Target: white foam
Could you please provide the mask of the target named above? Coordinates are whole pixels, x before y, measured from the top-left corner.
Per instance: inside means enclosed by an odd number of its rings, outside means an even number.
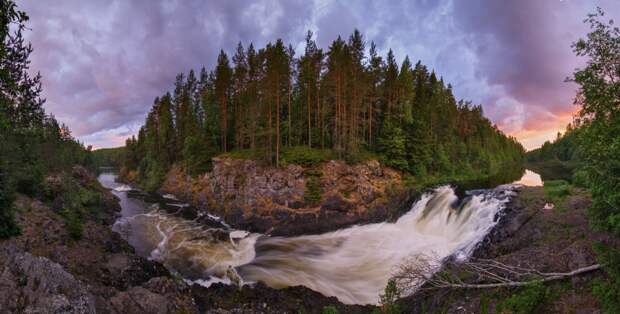
[[[508,200],[501,190],[494,194],[482,193],[471,196],[458,210],[452,206],[458,199],[451,187],[445,186],[437,189],[432,193],[426,194],[414,204],[411,210],[394,223],[384,223],[356,226],[324,234],[286,238],[281,237],[263,238],[256,245],[256,259],[249,264],[238,268],[240,276],[248,282],[261,281],[274,288],[299,285],[303,285],[328,296],[334,296],[344,303],[353,304],[376,304],[389,279],[403,262],[414,256],[422,256],[433,257],[436,262],[432,267],[439,268],[441,260],[449,256],[454,256],[458,259],[465,259],[469,257],[477,245],[497,222],[496,215]]]
[[[114,188],[113,190],[119,192],[125,192],[130,191],[133,189],[130,186],[123,184],[119,186]]]

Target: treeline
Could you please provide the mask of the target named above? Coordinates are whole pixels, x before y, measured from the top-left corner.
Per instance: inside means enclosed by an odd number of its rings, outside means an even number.
[[[115,148],[105,148],[94,150],[92,152],[92,164],[94,168],[107,167],[119,168],[122,166],[125,159],[125,147],[117,147]]]
[[[365,40],[360,32],[355,31],[346,41],[338,37],[327,50],[320,49],[308,31],[304,54],[296,58],[294,49],[280,40],[257,50],[251,43],[246,50],[240,42],[231,59],[223,50],[219,54],[215,68],[210,71],[204,68],[177,76],[173,92],[157,97],[138,136],[126,140],[125,172],[136,170],[140,181],[155,187],[173,163],[182,164],[189,173],[199,173],[207,170],[212,157],[218,154],[241,150],[276,166],[280,165],[283,151],[302,146],[312,149],[330,150],[337,158],[355,161],[375,153],[387,164],[419,176],[435,173],[491,173],[507,162],[520,162],[524,153],[522,146],[514,139],[505,135],[483,116],[482,108],[463,101],[457,102],[452,92],[452,87],[419,62],[412,64],[407,56],[399,66],[391,49],[385,58],[379,55],[375,44],[371,42],[367,55]]]
[[[528,152],[526,156],[528,162],[542,162],[555,160],[564,162],[579,161],[579,155],[577,142],[580,129],[573,126],[573,124],[569,124],[564,134],[558,133],[556,139],[553,141],[545,141],[541,147]]]
[[[527,163],[527,167],[539,173],[544,181],[562,179],[580,185],[584,185],[584,172],[577,170],[583,166],[582,153],[579,149],[581,147],[578,143],[580,138],[581,129],[569,123],[564,134],[559,133],[554,141],[546,141],[541,147],[528,152],[526,155]]]
[[[18,234],[19,229],[14,220],[12,206],[16,192],[32,195],[41,193],[41,185],[45,174],[65,169],[75,164],[90,164],[90,151],[72,137],[68,128],[64,125],[60,125],[53,116],[46,114],[43,108],[44,101],[40,97],[41,90],[40,75],[32,77],[28,74],[29,62],[28,58],[32,50],[31,46],[25,43],[22,33],[28,18],[26,14],[18,10],[12,1],[0,0],[0,203],[0,238]]]

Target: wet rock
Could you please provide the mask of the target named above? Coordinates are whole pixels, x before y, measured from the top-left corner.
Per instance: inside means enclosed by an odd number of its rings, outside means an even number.
[[[337,194],[334,194],[327,197],[321,206],[321,210],[324,211],[346,211],[351,208],[351,204],[350,204],[344,200],[341,196]]]
[[[169,275],[168,270],[162,265],[156,262],[147,260],[139,256],[123,254],[113,254],[109,256],[104,269],[107,270],[108,280],[111,285],[121,290],[125,290],[129,287],[139,285],[149,280],[150,278]]]
[[[286,210],[288,209],[278,208],[276,208],[272,210],[272,212],[271,216],[277,220],[281,221],[289,218],[291,215],[290,211]]]
[[[160,314],[171,313],[173,309],[169,309],[169,303],[166,297],[162,295],[154,293],[142,287],[132,287],[124,292],[119,293],[110,299],[111,307],[115,309],[119,313],[133,313],[137,314],[142,313],[149,313]]]
[[[244,286],[240,288],[221,284],[215,284],[208,288],[196,285],[191,287],[199,312],[204,313],[297,313],[322,313],[322,309],[329,305],[336,307],[339,313],[370,313],[375,306],[344,305],[334,297],[326,297],[307,288],[298,286],[281,289],[272,289],[261,283],[251,286]]]

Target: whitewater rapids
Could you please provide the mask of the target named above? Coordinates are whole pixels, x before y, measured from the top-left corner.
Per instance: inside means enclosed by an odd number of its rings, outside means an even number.
[[[146,206],[143,212],[121,217],[113,227],[144,255],[162,262],[171,269],[179,273],[191,282],[206,285],[216,282],[247,284],[260,281],[274,288],[302,285],[328,296],[335,296],[345,304],[376,304],[389,279],[403,262],[415,255],[433,256],[439,260],[451,256],[460,259],[468,258],[477,245],[493,227],[512,192],[506,187],[472,192],[460,201],[450,186],[442,186],[422,196],[412,207],[410,211],[393,223],[388,222],[351,227],[324,234],[292,237],[273,237],[231,229],[210,227],[166,213],[154,205]],[[117,191],[123,205],[137,200],[123,198],[125,192]]]

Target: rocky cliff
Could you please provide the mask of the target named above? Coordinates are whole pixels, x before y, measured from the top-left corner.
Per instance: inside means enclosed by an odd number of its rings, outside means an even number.
[[[394,217],[401,211],[409,206],[416,193],[405,188],[400,173],[373,160],[353,165],[349,165],[342,161],[328,161],[312,167],[289,165],[283,168],[276,168],[251,160],[224,158],[214,158],[212,171],[194,178],[188,177],[180,167],[173,167],[167,175],[160,192],[172,194],[196,206],[199,210],[222,216],[229,224],[242,229],[276,235],[292,235],[324,232],[355,224],[381,221]]]

